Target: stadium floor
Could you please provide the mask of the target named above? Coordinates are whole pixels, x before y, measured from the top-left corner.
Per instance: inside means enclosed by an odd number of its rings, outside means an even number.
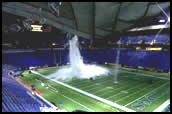
[[[170,86],[169,75],[166,73],[155,73],[148,71],[144,71],[140,70],[140,71],[128,68],[120,68],[118,80],[119,82],[118,84],[114,84],[112,75],[98,77],[94,80],[84,79],[76,79],[61,81],[64,83],[97,96],[110,101],[138,112],[151,112],[158,108],[162,104],[170,98]],[[66,110],[70,112],[77,109],[82,110],[88,111],[103,112],[103,111],[110,112],[125,111],[118,108],[114,107],[82,94],[70,89],[58,84],[54,81],[49,80],[47,75],[52,73],[58,70],[58,68],[51,68],[47,69],[43,69],[38,72],[44,75],[46,78],[40,76],[35,74],[29,74],[28,72],[24,72],[24,77],[19,77],[28,83],[33,85],[42,92],[44,93],[43,97],[51,102],[55,102],[58,107]],[[41,86],[40,81],[49,86],[47,89],[45,86]],[[108,66],[108,65],[104,67],[106,67],[113,70],[113,66]],[[50,87],[56,88],[57,92],[50,88]],[[59,104],[60,101],[63,104]],[[152,80],[152,83],[149,81]]]

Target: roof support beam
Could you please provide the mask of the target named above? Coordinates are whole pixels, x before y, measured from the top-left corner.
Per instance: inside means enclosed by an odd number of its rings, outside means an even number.
[[[72,4],[72,2],[69,3],[71,6],[72,11],[75,24],[76,30],[78,30],[78,26],[75,14]]]
[[[91,22],[92,20],[92,25],[91,30],[92,28],[91,32],[92,40],[91,41],[91,45],[89,46],[92,46],[94,41],[95,41],[95,28],[96,30],[95,25],[95,18],[96,12],[95,14],[96,11],[95,6],[95,2],[92,2],[92,11],[91,9],[92,13],[91,17],[92,15],[91,19],[92,18]]]
[[[112,26],[112,34],[116,29],[117,23],[120,12],[120,10],[122,5],[121,1],[116,15],[114,20],[114,24]]]
[[[95,2],[92,2],[92,12],[93,10],[92,17],[92,23],[93,21],[92,26],[92,37],[94,41],[95,35],[95,21],[96,9],[95,10],[96,6],[95,8]]]
[[[25,5],[26,4],[16,2],[14,6],[14,3],[9,3],[5,5],[2,5],[2,11],[6,11],[5,12],[20,16],[25,17],[29,17],[35,20],[39,21],[41,19],[39,15],[37,15],[37,11],[33,9],[36,9],[34,8],[33,7],[31,11],[31,6]],[[91,39],[92,37],[91,35],[80,31],[74,30],[73,28],[69,27],[68,26],[54,20],[48,18],[50,17],[46,16],[48,17],[43,16],[48,20],[44,23],[47,24],[51,25],[57,28],[65,31],[71,33],[79,35],[77,36],[82,36],[82,37],[87,39]],[[25,10],[24,10],[21,8],[19,7],[21,6],[25,7]]]

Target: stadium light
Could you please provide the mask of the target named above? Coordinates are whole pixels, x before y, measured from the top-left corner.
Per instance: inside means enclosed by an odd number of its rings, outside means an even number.
[[[41,25],[31,25],[31,27],[41,28],[43,26]]]
[[[42,32],[42,30],[37,29],[35,30],[31,30],[34,31]]]
[[[52,43],[53,46],[57,45],[55,44],[57,43]]]
[[[148,26],[139,28],[134,28],[127,31],[138,31],[145,30],[158,29],[169,28],[171,26],[167,25],[150,25],[152,26]]]
[[[31,25],[32,29],[33,27],[32,31],[37,31],[41,32],[44,31],[40,28],[42,28],[42,25]]]
[[[149,44],[152,45],[153,45],[153,41]]]
[[[147,49],[146,47],[146,50],[153,51],[159,51],[163,49],[161,48],[157,48],[159,47],[155,48],[148,47]]]
[[[166,19],[160,19],[159,22],[162,23],[166,22]]]
[[[170,17],[168,17],[168,22],[170,22]]]

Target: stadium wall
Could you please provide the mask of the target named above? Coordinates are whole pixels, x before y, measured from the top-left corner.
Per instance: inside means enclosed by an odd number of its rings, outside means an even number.
[[[166,52],[160,51],[162,52],[150,51],[138,51],[122,49],[120,51],[120,57],[119,64],[122,64],[130,66],[136,66],[149,67],[157,69],[166,70],[170,70],[170,52]],[[110,63],[115,63],[116,59],[117,51],[117,49],[105,49],[93,50],[89,50],[83,49],[82,51],[81,49],[81,54],[85,63],[91,63],[104,64],[105,62]],[[59,62],[61,57],[61,63],[63,64],[67,64],[68,61],[69,63],[68,50],[60,50],[61,56],[62,57],[57,56],[57,62]],[[58,53],[59,55],[59,53],[56,49],[56,53]]]
[[[119,64],[121,64],[131,66],[137,66],[148,67],[165,70],[170,70],[170,52],[166,52],[162,51],[161,52],[151,51],[138,51],[122,49],[120,51],[120,57]],[[2,63],[5,64],[9,64],[13,65],[17,67],[25,67],[27,63],[28,66],[42,65],[46,65],[50,66],[55,63],[53,58],[54,54],[51,53],[50,50],[45,50],[47,51],[40,51],[39,53],[35,54],[37,52],[20,52],[20,56],[19,57],[18,53],[3,53],[2,56]],[[85,63],[91,63],[104,64],[105,62],[110,63],[115,63],[116,59],[117,51],[117,49],[104,49],[94,50],[82,49],[81,52],[81,54]],[[59,64],[63,65],[68,63],[69,62],[69,58],[68,53],[69,55],[69,50],[65,49],[60,49],[62,50],[55,50],[56,56],[56,60],[57,64]],[[22,60],[22,58],[25,62],[24,64]],[[42,58],[39,57],[41,56]]]

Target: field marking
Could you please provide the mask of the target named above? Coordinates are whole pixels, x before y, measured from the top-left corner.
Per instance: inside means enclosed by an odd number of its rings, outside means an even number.
[[[123,97],[120,99],[114,102],[118,102],[126,98],[128,98],[128,97],[141,91],[147,89],[147,87],[146,87],[142,89],[140,89],[140,90],[133,93],[124,97]]]
[[[95,94],[107,89],[107,90],[109,89],[105,87],[105,88],[99,90],[94,93],[93,91],[92,94]]]
[[[68,81],[69,83],[66,83],[70,85],[75,86],[75,84],[79,84],[82,83],[81,85],[83,84],[84,85],[86,82],[88,82],[88,80],[82,80],[82,82],[79,80],[76,79],[76,80],[74,80],[70,82],[70,81]],[[77,83],[73,81],[80,81],[80,82],[77,82]],[[84,83],[83,83],[84,82]]]
[[[112,89],[116,91],[117,90],[122,88],[126,88],[128,86],[124,86],[114,89],[114,88]],[[134,83],[137,84],[139,82]],[[114,92],[114,91],[110,91],[110,92]],[[104,98],[107,99],[108,97]],[[122,93],[117,93],[120,94]],[[112,96],[108,96],[110,97]],[[125,85],[125,84],[124,83],[124,85]]]
[[[85,106],[74,100],[66,96],[61,94],[61,96],[62,96],[77,104],[83,107],[92,112],[93,112],[95,111]]]
[[[106,86],[107,87],[111,86],[112,88],[111,89],[115,90],[115,91],[121,88],[126,87],[126,86],[122,86],[123,87],[115,88],[113,87],[113,85],[108,85],[108,86]],[[99,82],[100,85],[100,87],[102,84],[106,82],[106,83],[112,80],[108,79],[109,81],[105,81],[105,82]],[[95,89],[95,88],[92,88],[91,90]],[[104,88],[104,86],[101,87]],[[124,82],[126,82],[125,80]],[[88,91],[87,89],[86,91]],[[96,87],[96,88],[98,88]],[[125,84],[124,84],[125,85]],[[82,88],[81,88],[82,89]],[[90,91],[90,90],[89,91]]]
[[[99,85],[101,86],[98,86],[94,88],[88,89],[90,90],[84,90],[88,92],[92,90],[97,89],[95,88],[102,86],[102,89],[103,88],[107,88],[103,86],[102,85],[103,84],[99,82]],[[115,90],[120,89],[118,88],[114,89],[114,88],[111,89]],[[106,83],[110,81],[112,81],[110,80],[108,81],[106,81]],[[108,85],[107,87],[109,87]],[[121,88],[123,87],[119,87]],[[104,83],[104,82],[103,81],[103,83]],[[81,87],[81,89],[82,89],[82,88]]]
[[[152,112],[160,112],[164,110],[164,108],[166,108],[170,103],[170,99],[167,100],[157,108]]]
[[[85,81],[83,82],[85,83],[81,82],[79,83],[84,83],[82,84],[80,85],[83,85],[78,87],[81,87],[84,85],[87,84],[87,86],[89,82],[85,82]],[[73,86],[78,86],[78,84],[77,82],[77,85],[73,84],[75,85],[71,84]],[[95,80],[98,81],[100,79]],[[87,79],[86,81],[88,81]],[[105,79],[104,78],[104,80],[105,80]],[[70,85],[70,84],[69,83],[69,85]]]
[[[82,86],[78,86],[80,87],[76,86],[76,87],[81,89],[85,88],[84,89],[91,86],[99,84],[97,85],[100,85],[96,87],[96,88],[100,86],[102,85],[100,84],[106,83],[112,80],[108,79],[108,81],[101,82],[97,82],[93,83],[93,85],[86,86],[82,88]],[[95,88],[90,88],[93,89]],[[88,84],[87,83],[87,85],[88,85]],[[72,86],[73,86],[73,85],[72,84]],[[104,87],[103,86],[103,88],[104,88]],[[87,91],[88,91],[88,90],[87,89]],[[89,91],[90,91],[90,90],[89,89]]]
[[[66,87],[71,89],[75,91],[83,94],[90,97],[102,102],[105,102],[103,103],[108,104],[116,108],[118,108],[127,112],[135,112],[137,111],[128,108],[124,106],[122,106],[118,104],[105,99],[101,98],[97,96],[84,91],[79,89],[66,84],[59,81],[50,79],[46,77],[46,76],[39,73],[35,71],[30,70],[32,71],[31,72],[40,76],[46,78],[59,84]]]
[[[78,86],[78,83],[82,83],[85,82],[83,83],[89,82],[89,79],[86,79],[82,80],[82,82],[78,82],[76,83]],[[72,83],[67,83],[70,85],[75,86],[75,84],[75,82],[71,82]],[[103,77],[96,79],[96,81],[102,79]],[[73,81],[80,81],[78,79],[74,79]],[[109,77],[107,76],[105,77],[103,78],[105,78]],[[72,84],[73,83],[74,83],[74,85]]]
[[[126,98],[134,94],[136,94],[136,93],[145,89],[147,90],[147,87],[146,87],[142,89],[140,89],[140,90],[128,95],[129,96],[126,96],[116,101],[117,102],[121,101],[121,100]],[[151,87],[153,86],[152,84]],[[139,88],[140,88],[140,87],[139,86]]]
[[[92,112],[93,112],[95,111],[85,106],[74,100],[73,99],[61,94],[60,95],[66,98],[79,105],[87,109]],[[50,90],[56,93],[57,92],[48,88]],[[46,101],[43,97],[40,98],[43,98],[47,103],[47,99]],[[48,103],[49,104],[52,104],[50,103],[49,102],[48,100]],[[41,95],[35,94],[39,96]],[[52,106],[53,105],[51,105],[51,106]]]
[[[108,91],[113,93],[119,89],[129,87],[127,85],[123,84],[124,85],[118,88],[113,88],[113,84],[111,89],[115,90],[113,91]],[[103,97],[101,96],[107,93],[105,93],[101,95],[98,96]],[[134,83],[137,84],[139,82]],[[108,85],[107,87],[109,87]],[[109,97],[110,97],[110,96],[109,95]]]
[[[80,89],[84,89],[95,85],[96,87],[97,83],[94,83],[90,85],[90,84],[87,83],[86,85],[88,86],[84,86],[82,85],[82,86],[74,86],[74,87],[80,88]],[[73,85],[72,86],[73,86]]]
[[[78,86],[78,85],[75,85],[75,82],[73,82],[74,84],[71,83],[71,85],[76,87],[82,89],[82,90],[89,87],[96,86],[96,84],[90,85],[89,86],[85,86],[88,85],[89,82],[88,82],[88,80],[84,80],[84,83],[83,82],[79,82],[79,83],[83,83],[81,87],[80,85]],[[103,83],[106,83],[112,80],[108,78],[108,79],[106,79],[107,77],[103,78],[103,80],[101,80],[101,82],[99,82],[98,84],[103,84]],[[92,88],[87,90],[84,90],[88,92],[90,91],[93,90],[99,87],[99,86],[96,87],[94,88]],[[115,91],[119,89],[122,88],[121,86],[120,88],[112,88],[113,90],[115,90]],[[109,80],[102,83],[103,80]],[[96,80],[97,81],[100,80],[100,78]],[[84,85],[85,87],[83,87]],[[101,87],[104,88],[104,87]],[[102,78],[101,78],[102,79]],[[76,81],[76,80],[75,80]],[[87,82],[86,82],[87,81]],[[78,83],[77,83],[78,84]],[[70,85],[70,84],[69,85]],[[82,88],[83,87],[83,88]]]
[[[101,85],[97,83],[95,83],[95,84],[81,88],[81,86],[80,89],[82,89],[82,90],[89,87],[96,86],[96,87],[95,88],[96,88],[100,86],[98,86],[96,85]],[[92,89],[88,89],[88,90],[95,89],[93,88],[91,88]],[[77,86],[77,88],[78,88],[78,87]],[[86,90],[85,89],[85,91],[86,91]]]
[[[140,97],[129,103],[123,106],[127,106],[140,99],[144,97],[153,92],[167,84],[169,83],[166,83],[161,86],[157,88],[156,88],[150,92],[149,92],[146,94]]]
[[[75,82],[71,82],[67,83],[68,85],[75,86],[81,85],[81,87],[87,85],[89,82],[89,80],[84,80],[82,81],[78,80],[74,80],[77,81],[81,81],[76,83]],[[81,83],[81,84],[80,85],[80,83]]]
[[[88,91],[87,92],[95,89],[99,87],[100,87],[104,88],[105,87],[101,85],[106,82],[100,83],[101,82],[93,84],[94,85],[97,87],[86,90],[84,91]],[[109,82],[108,80],[106,83]],[[85,86],[84,90],[86,88]],[[84,89],[82,88],[81,88],[79,89]],[[98,86],[95,85],[100,85]],[[87,87],[88,87],[88,86],[87,85]]]
[[[119,95],[119,94],[123,94],[119,92],[119,93],[116,94],[105,99],[108,99],[113,97]],[[130,88],[126,91],[133,89],[133,88]],[[144,83],[139,85],[139,86],[141,85],[141,86],[144,85]],[[136,87],[134,87],[135,89]],[[137,86],[138,87],[138,86]]]
[[[131,72],[122,70],[118,70],[118,71],[123,72],[127,72],[127,73],[140,75],[147,77],[151,77],[160,79],[169,80],[171,79],[163,77],[155,76],[151,75],[142,73],[142,74]]]

